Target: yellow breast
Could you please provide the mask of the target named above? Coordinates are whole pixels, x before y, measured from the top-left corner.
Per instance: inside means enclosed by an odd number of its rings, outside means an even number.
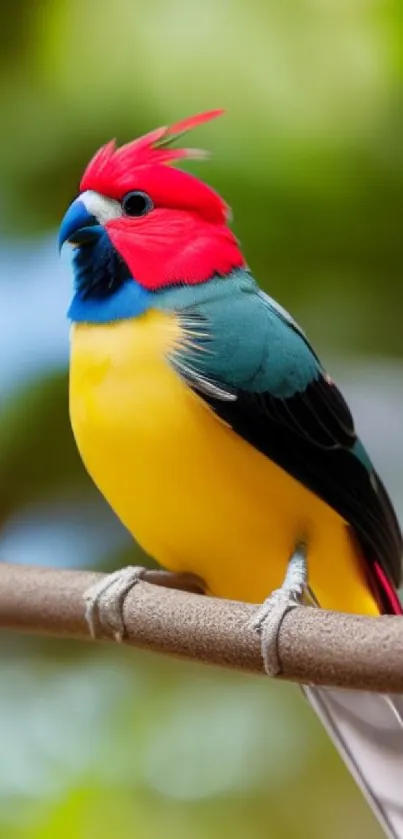
[[[127,528],[150,555],[168,569],[193,571],[205,580],[212,594],[259,603],[280,583],[295,542],[302,538],[308,540],[309,581],[322,606],[356,612],[377,613],[376,606],[367,588],[358,555],[345,523],[331,508],[235,434],[210,411],[173,370],[166,357],[183,337],[176,318],[151,310],[137,319],[106,325],[73,325],[71,338],[70,411],[73,430],[83,461],[96,484]]]

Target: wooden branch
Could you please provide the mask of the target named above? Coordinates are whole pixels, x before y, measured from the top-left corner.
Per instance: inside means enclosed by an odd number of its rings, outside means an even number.
[[[296,607],[285,616],[279,634],[279,656],[282,666],[281,678],[295,682],[363,689],[380,692],[403,693],[403,622],[401,618],[388,616],[376,618],[342,614],[308,607]],[[263,673],[259,636],[246,625],[258,607],[249,604],[227,601],[165,588],[141,582],[130,591],[124,603],[124,614],[127,631],[127,644],[185,658],[256,673]],[[102,577],[99,573],[59,570],[1,563],[0,568],[0,627],[32,634],[47,634],[55,637],[90,640],[84,613],[84,592]]]

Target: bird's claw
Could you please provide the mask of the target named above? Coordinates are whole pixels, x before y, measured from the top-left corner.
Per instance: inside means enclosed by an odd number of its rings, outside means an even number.
[[[304,545],[298,545],[289,563],[283,585],[268,597],[259,608],[250,622],[250,627],[259,632],[261,639],[261,649],[266,673],[270,676],[277,676],[281,671],[281,664],[278,651],[278,645],[280,628],[285,615],[292,609],[301,604],[307,585],[307,573],[306,550]]]
[[[122,642],[125,632],[123,609],[124,599],[129,591],[142,577],[146,569],[140,566],[129,566],[108,575],[87,590],[83,596],[86,604],[85,615],[92,638],[96,638],[98,634],[98,626],[109,633],[112,628],[114,637],[117,642]]]

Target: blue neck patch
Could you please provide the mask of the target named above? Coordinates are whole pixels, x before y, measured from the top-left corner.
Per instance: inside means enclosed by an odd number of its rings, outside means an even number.
[[[151,306],[152,293],[141,287],[131,276],[127,266],[113,246],[105,229],[101,225],[90,227],[91,239],[74,250],[73,259],[73,266],[75,294],[68,311],[68,316],[73,322],[102,323],[131,318],[141,315]]]
[[[73,322],[98,323],[105,323],[137,317],[145,312],[152,305],[151,300],[152,294],[140,286],[131,278],[123,283],[113,294],[103,298],[96,298],[89,296],[83,296],[80,292],[76,292],[68,310],[67,316]]]

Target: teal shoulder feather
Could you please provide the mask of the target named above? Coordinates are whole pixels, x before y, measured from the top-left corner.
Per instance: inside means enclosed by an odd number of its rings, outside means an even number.
[[[195,364],[200,372],[226,382],[228,386],[245,388],[259,392],[270,391],[276,396],[285,398],[305,389],[311,380],[318,378],[321,369],[319,361],[304,335],[290,315],[270,298],[262,292],[249,272],[242,270],[237,270],[227,277],[215,279],[206,284],[193,287],[187,286],[171,290],[158,298],[164,307],[174,307],[182,319],[184,327],[198,323],[201,337],[186,348],[186,359],[189,365]]]

